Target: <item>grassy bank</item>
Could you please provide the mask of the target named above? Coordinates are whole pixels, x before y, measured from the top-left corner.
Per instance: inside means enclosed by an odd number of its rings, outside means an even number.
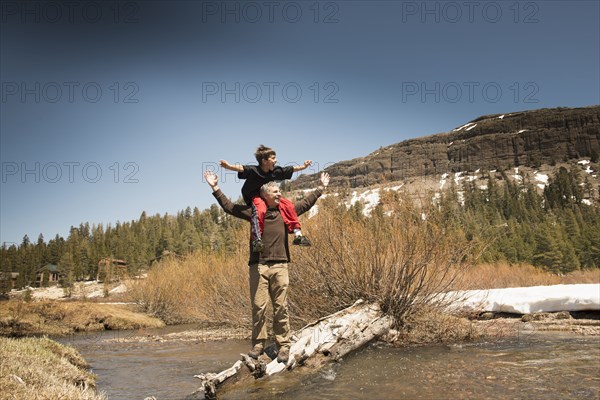
[[[17,399],[21,400],[46,399],[70,399],[101,400],[107,398],[95,391],[95,375],[88,371],[88,365],[76,350],[68,346],[64,346],[46,338],[26,338],[18,339],[0,338],[0,392],[0,399]]]
[[[102,304],[90,302],[38,301],[27,302],[20,300],[0,301],[0,335],[7,336],[54,335],[66,335],[74,332],[95,331],[109,329],[113,330],[132,329],[137,329],[145,327],[160,327],[165,324],[158,319],[138,312],[133,305]]]

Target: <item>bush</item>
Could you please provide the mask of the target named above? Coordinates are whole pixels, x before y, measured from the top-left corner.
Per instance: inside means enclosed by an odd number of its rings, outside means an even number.
[[[308,250],[297,251],[297,264],[292,268],[292,281],[297,283],[291,289],[290,302],[293,316],[303,317],[307,321],[335,311],[351,304],[359,298],[380,304],[384,312],[394,317],[399,325],[417,306],[440,303],[443,299],[436,295],[449,289],[464,270],[471,248],[461,231],[441,224],[439,212],[430,205],[416,206],[413,200],[389,193],[383,200],[384,204],[377,207],[369,218],[359,218],[347,212],[344,207],[320,207],[319,216],[305,228],[311,235],[313,246]]]

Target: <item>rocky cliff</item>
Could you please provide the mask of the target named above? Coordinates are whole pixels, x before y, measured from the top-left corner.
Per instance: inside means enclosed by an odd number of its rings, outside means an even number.
[[[364,157],[336,163],[325,170],[332,176],[331,186],[336,187],[361,187],[419,176],[440,175],[445,173],[483,169],[503,169],[522,166],[536,168],[544,164],[551,165],[588,157],[596,164],[600,150],[600,105],[581,108],[556,108],[482,116],[450,131],[429,136],[408,140],[382,148]],[[312,187],[317,178],[316,175],[302,175],[291,185],[296,189]]]

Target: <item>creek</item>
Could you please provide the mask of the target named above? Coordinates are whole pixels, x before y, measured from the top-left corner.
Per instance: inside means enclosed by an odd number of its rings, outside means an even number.
[[[316,373],[308,373],[300,369],[264,380],[260,380],[249,387],[224,397],[228,399],[304,399],[310,398],[329,399],[516,399],[600,399],[600,336],[582,336],[561,332],[540,332],[530,331],[512,338],[486,342],[451,345],[433,345],[418,347],[394,347],[382,344],[373,344]],[[98,389],[106,393],[110,400],[143,399],[147,396],[154,396],[159,400],[181,399],[195,390],[200,382],[192,376],[202,372],[218,372],[231,366],[249,347],[248,340],[192,341],[135,341],[136,336],[164,334],[191,327],[179,326],[141,332],[108,331],[93,335],[87,334],[59,340],[78,349],[98,376]]]

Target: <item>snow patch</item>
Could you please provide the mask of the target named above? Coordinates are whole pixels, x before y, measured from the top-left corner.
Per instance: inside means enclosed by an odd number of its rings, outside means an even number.
[[[440,190],[442,190],[447,181],[448,173],[444,173],[441,177],[440,184]]]
[[[465,204],[464,192],[462,191],[457,191],[457,196],[458,200],[461,205],[462,206],[466,205]]]
[[[384,190],[388,191],[392,190],[390,191],[397,191],[402,188],[403,184],[395,186],[387,188],[384,189]]]
[[[461,181],[460,180],[464,179],[464,177],[462,177],[463,172],[459,172],[455,173],[454,181],[456,185],[457,184]]]
[[[381,190],[378,188],[374,188],[376,189],[368,190],[358,195],[357,191],[352,192],[352,198],[350,199],[348,207],[353,206],[356,202],[361,201],[364,205],[363,214],[366,216],[370,215],[371,211],[379,204],[380,196],[379,191]]]
[[[519,134],[527,131],[527,129],[521,129],[523,130],[519,130],[517,133]]]
[[[465,129],[467,131],[468,131],[476,127],[478,125],[476,124],[473,125]]]
[[[583,165],[587,165],[591,162],[588,160],[581,160],[576,163],[578,164]]]
[[[476,123],[475,123],[469,122],[471,123],[468,123],[460,127],[453,130],[453,132],[456,132],[468,127],[470,127],[472,125],[476,125]],[[467,130],[469,130],[468,128]]]
[[[543,183],[542,188],[546,185],[548,184],[548,179],[549,179],[548,175],[535,172],[534,175],[535,180],[539,182]]]
[[[600,284],[574,284],[572,285],[561,285],[526,287],[483,290],[472,290],[456,292],[452,292],[459,300],[454,301],[449,308],[458,311],[483,311],[504,312],[522,314],[541,312],[600,310]]]
[[[497,118],[499,119],[503,119],[505,115],[502,115]]]
[[[312,208],[309,209],[308,213],[308,217],[309,219],[315,216],[318,212],[318,204],[314,204]]]
[[[514,173],[513,178],[518,182],[522,182],[523,178],[520,174],[519,176],[519,168],[517,167],[514,168]]]

